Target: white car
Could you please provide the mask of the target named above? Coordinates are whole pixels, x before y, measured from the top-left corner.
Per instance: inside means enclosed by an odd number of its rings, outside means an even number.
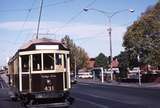
[[[79,73],[78,76],[80,78],[85,78],[83,79],[87,78],[85,79],[89,78],[93,78],[93,74],[92,76],[91,73],[87,72],[82,72],[84,73]]]
[[[135,67],[131,70],[129,70],[129,73],[139,73],[137,72],[141,71],[139,67]]]

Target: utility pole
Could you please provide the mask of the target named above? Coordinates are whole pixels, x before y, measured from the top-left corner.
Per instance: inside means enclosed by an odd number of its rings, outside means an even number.
[[[41,18],[42,10],[43,4],[43,0],[41,0],[41,3],[39,16],[37,29],[36,39],[38,39],[39,31]]]
[[[111,82],[113,79],[113,70],[112,63],[113,59],[112,52],[112,33],[111,22],[111,18],[113,17],[108,17],[109,25],[108,34],[109,32],[109,38],[110,52],[110,64],[111,78]]]

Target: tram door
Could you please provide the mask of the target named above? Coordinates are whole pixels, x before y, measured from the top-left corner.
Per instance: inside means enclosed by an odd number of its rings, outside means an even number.
[[[42,69],[41,60],[41,54],[35,54],[31,55],[24,55],[20,56],[20,70],[19,74],[20,84],[19,82],[20,87],[20,91],[27,91],[31,92],[37,90],[35,91],[39,91],[41,90],[40,85],[39,85],[41,81],[39,80],[41,80],[40,76],[41,78],[40,74],[42,70],[40,69]],[[33,71],[38,73],[34,74],[33,74]]]
[[[31,66],[30,55],[21,55],[20,58],[20,62],[19,60],[20,65],[19,68],[20,66],[19,71],[19,78],[20,82],[19,80],[20,84],[19,82],[20,90],[21,91],[29,91],[29,75],[31,72],[31,68],[30,70]]]
[[[56,64],[55,62],[55,68],[58,73],[57,74],[58,78],[59,76],[59,82],[56,83],[57,87],[59,88],[63,87],[63,89],[66,89],[67,88],[67,84],[68,80],[67,79],[66,64],[66,58],[65,54],[57,53],[55,55],[55,60]]]

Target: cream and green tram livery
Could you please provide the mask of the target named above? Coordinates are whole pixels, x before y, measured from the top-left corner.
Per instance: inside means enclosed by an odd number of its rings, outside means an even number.
[[[39,38],[41,39],[36,39],[32,40],[27,43],[24,44],[9,61],[8,64],[8,70],[9,82],[12,87],[16,88],[18,92],[19,93],[15,94],[27,103],[31,103],[29,102],[35,103],[39,101],[40,100],[42,101],[48,99],[48,102],[51,101],[51,103],[60,103],[65,105],[66,103],[66,99],[67,99],[69,95],[69,91],[71,87],[70,80],[70,63],[69,50],[60,42],[55,41],[51,39],[43,38]]]

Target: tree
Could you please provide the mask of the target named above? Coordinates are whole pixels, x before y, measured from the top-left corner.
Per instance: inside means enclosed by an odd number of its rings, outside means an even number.
[[[61,39],[61,40],[70,51],[70,59],[71,67],[71,71],[75,71],[74,70],[75,63],[76,61],[77,69],[79,69],[83,68],[87,66],[88,56],[88,55],[83,48],[82,48],[78,46],[76,46],[76,45],[73,41],[67,34],[65,37]]]
[[[138,62],[137,57],[130,57],[130,53],[133,53],[129,51],[124,51],[122,52],[117,56],[116,57],[119,63],[120,77],[122,77],[122,78],[127,76],[128,70],[128,68],[132,69],[133,67],[137,67],[138,65],[137,66]]]
[[[138,55],[140,56],[140,60],[141,64],[149,64],[157,66],[160,64],[160,27],[160,3],[159,1],[156,5],[148,8],[147,9],[144,13],[142,13],[140,18],[136,21],[129,27],[128,27],[127,31],[124,36],[123,41],[123,46],[124,46],[126,51],[128,51],[133,52],[129,54],[132,59],[138,56]]]
[[[107,68],[108,64],[108,58],[102,53],[100,53],[95,59],[95,65],[96,67],[100,67]]]

